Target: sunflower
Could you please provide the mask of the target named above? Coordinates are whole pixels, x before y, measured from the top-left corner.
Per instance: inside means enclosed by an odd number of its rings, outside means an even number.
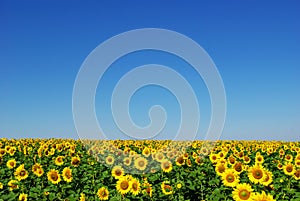
[[[299,180],[300,180],[300,169],[297,169],[294,174],[293,177],[294,179]]]
[[[267,186],[271,184],[273,180],[273,175],[271,171],[265,170],[266,177],[265,178],[263,182],[261,183],[265,186]]]
[[[295,166],[299,168],[300,168],[300,159],[296,159],[298,160],[295,160]]]
[[[144,157],[149,157],[151,153],[149,148],[147,147],[145,147],[142,152],[142,155],[146,156]]]
[[[72,169],[68,168],[70,167],[65,167],[63,170],[62,174],[63,178],[64,181],[68,182],[68,183],[72,181],[73,177],[72,176]]]
[[[148,197],[152,197],[152,191],[153,193],[152,185],[146,181],[143,185],[144,187],[143,193],[147,193],[146,194],[150,196]]]
[[[116,179],[118,179],[124,175],[124,169],[120,166],[114,166],[111,172],[112,176]]]
[[[163,153],[162,152],[158,152],[160,153],[157,153],[155,157],[156,161],[161,162],[162,162],[162,161],[165,157]]]
[[[218,158],[218,154],[213,153],[212,152],[209,156],[211,162],[213,163],[217,163]]]
[[[53,169],[51,169],[47,174],[48,180],[52,182],[54,184],[58,184],[61,180],[60,175],[57,170]]]
[[[253,201],[275,201],[275,199],[273,199],[273,196],[269,194],[267,195],[263,190],[262,193],[255,193],[255,195],[253,197]]]
[[[80,163],[80,158],[77,156],[73,157],[71,159],[71,165],[75,166],[73,167],[78,167]]]
[[[183,156],[179,156],[175,159],[177,160],[175,161],[177,166],[181,166],[185,164],[185,160],[184,160]]]
[[[182,181],[178,181],[176,184],[176,188],[179,189],[181,189],[183,186],[183,182]]]
[[[74,154],[76,150],[76,146],[75,145],[71,145],[69,148],[69,152],[72,154],[73,152]]]
[[[134,164],[135,168],[138,168],[136,169],[143,171],[141,170],[145,170],[148,163],[147,159],[146,159],[142,157],[137,157],[139,158],[135,159]]]
[[[1,148],[0,151],[0,156],[4,156],[6,153],[5,149]]]
[[[183,155],[184,160],[185,159],[188,159],[189,157],[189,155],[186,151]]]
[[[285,153],[286,152],[282,149],[279,150],[279,155],[284,155]]]
[[[287,163],[283,166],[283,170],[285,174],[290,176],[294,175],[296,169],[295,168],[293,164],[291,163]]]
[[[279,162],[277,165],[277,168],[281,170],[283,167],[282,163]]]
[[[230,155],[227,160],[230,165],[234,165],[236,162],[236,160],[234,156],[232,155]]]
[[[19,166],[14,173],[15,176],[18,180],[19,181],[26,179],[28,176],[28,172],[25,170],[24,165],[25,164],[23,164]]]
[[[131,159],[130,157],[125,157],[123,160],[124,165],[129,166],[130,165],[132,160]]]
[[[114,161],[114,157],[110,155],[106,157],[106,161],[105,159],[107,165],[113,165]]]
[[[10,186],[9,190],[11,191],[15,189],[18,189],[18,187],[19,189],[18,182],[17,180],[10,180],[8,183],[9,188]]]
[[[188,167],[192,167],[192,163],[190,159],[188,159],[187,158],[186,163]]]
[[[217,175],[222,176],[222,175],[225,171],[227,169],[226,164],[221,163],[217,163],[215,169],[215,170],[217,174]]]
[[[235,170],[233,169],[226,169],[224,173],[222,175],[222,181],[225,186],[234,187],[239,183],[239,177]]]
[[[137,153],[135,151],[131,150],[130,149],[129,155],[131,156],[135,156]]]
[[[121,193],[122,195],[128,193],[130,191],[131,187],[130,178],[128,176],[124,176],[120,178],[119,179],[117,182],[116,187],[117,191]]]
[[[39,177],[41,177],[44,173],[44,172],[43,168],[41,168],[37,170],[34,174],[38,176]]]
[[[9,146],[5,146],[5,149],[6,153],[9,153],[9,151],[11,148],[11,146],[7,145]]]
[[[83,194],[82,192],[80,195],[79,201],[86,201],[85,196],[84,192]]]
[[[37,170],[42,168],[41,164],[37,163],[35,163],[32,167],[32,171],[33,173],[37,171]]]
[[[99,189],[98,188],[97,195],[100,200],[108,200],[109,196],[109,191],[106,189],[108,188],[102,187]]]
[[[260,183],[262,184],[266,178],[266,175],[265,170],[261,165],[257,164],[255,164],[255,165],[249,168],[248,171],[248,176],[251,182],[256,183],[254,184]]]
[[[16,160],[15,159],[11,159],[9,160],[8,160],[6,164],[9,169],[14,169],[12,168],[16,167]]]
[[[243,160],[245,164],[249,164],[251,160],[249,156],[245,155],[243,159]]]
[[[244,168],[243,164],[240,162],[236,162],[233,167],[235,171],[239,174],[242,172],[243,172]]]
[[[63,145],[61,144],[56,144],[56,150],[59,152],[61,152],[63,148]]]
[[[202,159],[201,156],[199,156],[195,158],[195,162],[199,165],[202,163]]]
[[[169,160],[165,159],[163,160],[162,160],[161,164],[161,168],[163,171],[168,173],[169,172],[172,170],[172,164]]]
[[[172,187],[169,183],[168,181],[164,181],[163,183],[162,181],[161,187],[162,191],[165,195],[169,195],[173,193]]]
[[[11,155],[9,156],[13,156],[14,155],[16,151],[16,147],[11,147],[8,153]]]
[[[193,151],[192,154],[192,158],[194,159],[199,155],[197,153]]]
[[[27,199],[28,195],[23,193],[22,192],[19,196],[18,200],[21,201],[27,201]]]
[[[62,156],[57,156],[55,160],[55,164],[59,166],[63,165],[64,161],[63,159],[65,158]]]
[[[237,153],[237,157],[240,159],[243,159],[244,155],[244,150],[241,150],[241,151]]]
[[[49,156],[50,154],[51,156],[55,154],[55,149],[52,147],[49,152]]]
[[[136,179],[135,178],[131,180],[131,187],[130,191],[134,196],[135,194],[135,196],[139,194],[141,187],[140,186],[140,182]]]
[[[227,164],[227,160],[224,158],[219,158],[217,163]]]
[[[245,201],[245,200],[249,201],[253,201],[253,190],[249,184],[243,183],[242,184],[238,184],[232,193],[233,199],[236,201]]]
[[[285,154],[285,161],[292,162],[293,160],[293,156],[291,154],[287,154],[286,156]]]
[[[263,155],[257,154],[255,158],[255,163],[258,164],[262,164],[264,161],[264,157],[262,156]],[[259,153],[259,152],[258,151],[258,153]]]

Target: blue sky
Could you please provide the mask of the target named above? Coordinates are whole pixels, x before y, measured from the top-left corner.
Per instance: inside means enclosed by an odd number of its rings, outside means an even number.
[[[150,27],[168,29],[181,33],[191,38],[203,47],[214,61],[224,82],[227,99],[227,116],[221,139],[300,140],[300,35],[300,3],[296,1],[148,1],[91,1],[87,2],[71,1],[23,1],[19,2],[1,1],[0,10],[0,137],[15,138],[35,137],[46,138],[54,137],[71,138],[78,138],[72,115],[72,95],[73,85],[81,65],[90,52],[101,43],[113,36],[129,30]],[[204,83],[189,66],[174,56],[153,51],[143,51],[131,54],[115,62],[99,84],[96,96],[96,109],[98,120],[104,124],[104,128],[115,138],[120,136],[115,128],[109,108],[109,95],[114,85],[121,75],[135,66],[156,62],[173,68],[182,74],[190,82],[199,100],[201,112],[200,130],[204,132],[207,128],[210,118],[210,99]],[[180,120],[178,105],[174,96],[166,90],[155,86],[150,86],[137,91],[130,104],[130,110],[133,120],[142,127],[149,123],[148,110],[153,104],[161,104],[169,114],[167,128],[171,134]],[[172,138],[172,135],[165,135],[161,138]],[[200,133],[196,138],[203,139]]]

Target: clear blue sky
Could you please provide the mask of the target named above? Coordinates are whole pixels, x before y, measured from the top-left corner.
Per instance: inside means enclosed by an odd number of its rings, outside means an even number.
[[[151,27],[169,29],[183,34],[193,39],[205,49],[214,61],[223,79],[227,96],[227,117],[221,139],[300,140],[300,22],[299,1],[155,1],[36,1],[0,1],[0,137],[16,138],[33,137],[47,138],[51,137],[78,138],[72,117],[72,92],[75,79],[81,65],[90,52],[102,42],[117,34],[134,29]],[[155,61],[172,67],[186,77],[190,82],[200,100],[202,131],[207,128],[209,120],[209,97],[201,78],[188,68],[182,68],[185,64],[171,55],[145,51],[129,55],[117,61],[101,82],[105,87],[104,92],[96,94],[96,109],[99,120],[109,132],[116,133],[109,109],[109,92],[120,75],[120,65],[129,67],[151,63]],[[162,88],[149,87],[137,92],[130,105],[133,119],[142,127],[150,123],[146,113],[152,104],[161,104],[170,112],[168,128],[172,130],[179,120],[178,104],[172,95]]]

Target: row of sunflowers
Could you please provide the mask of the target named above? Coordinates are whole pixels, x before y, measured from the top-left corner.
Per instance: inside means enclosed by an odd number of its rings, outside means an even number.
[[[2,139],[0,141],[0,201],[12,200],[62,200],[66,201],[105,200],[165,200],[216,201],[220,200],[231,201],[280,201],[285,200],[300,201],[300,142],[256,141],[219,141],[215,142],[205,141],[139,140],[84,140],[62,139]]]

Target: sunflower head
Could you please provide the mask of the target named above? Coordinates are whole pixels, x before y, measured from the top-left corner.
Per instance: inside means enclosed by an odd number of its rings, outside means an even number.
[[[230,155],[227,160],[228,160],[228,163],[232,165],[234,165],[236,161],[235,157],[232,155]]]
[[[293,160],[293,156],[291,154],[287,154],[286,156],[285,154],[285,160],[289,162],[291,162]]]
[[[172,187],[169,183],[168,181],[164,181],[163,183],[162,181],[161,187],[162,191],[165,195],[169,195],[173,193]]]
[[[11,180],[8,182],[9,190],[11,191],[15,189],[18,189],[19,188],[18,183],[18,181],[16,180]]]
[[[109,192],[106,187],[102,187],[98,189],[97,194],[98,198],[101,200],[108,200],[109,196]]]
[[[259,155],[256,155],[255,159],[255,163],[260,164],[262,164],[264,161],[264,157],[262,155],[258,154]]]
[[[118,179],[124,175],[124,169],[120,166],[114,166],[111,172],[112,176],[116,179]]]
[[[225,164],[221,163],[217,163],[215,169],[216,173],[220,176],[224,173],[227,168]]]
[[[243,164],[240,162],[236,162],[233,167],[235,171],[239,174],[242,172],[243,172],[244,168]]]
[[[285,164],[282,168],[285,174],[290,176],[294,175],[294,174],[296,170],[293,164],[289,162]]]
[[[161,152],[159,152],[155,154],[155,158],[158,162],[162,162],[162,161],[165,157],[163,153]]]
[[[16,170],[14,174],[15,176],[18,180],[19,181],[26,179],[28,176],[28,172],[25,170],[24,165],[25,164],[23,164],[19,166]]]
[[[177,166],[181,166],[185,164],[185,160],[184,160],[183,156],[178,156],[176,159],[176,164]]]
[[[294,174],[293,177],[294,179],[299,180],[300,180],[300,169],[297,169]]]
[[[134,164],[135,168],[139,170],[141,170],[141,171],[146,169],[148,163],[147,159],[146,159],[142,157],[139,157],[135,159]]]
[[[251,182],[255,183],[255,184],[259,183],[263,183],[266,178],[266,176],[265,169],[259,164],[255,164],[255,165],[249,168],[248,171],[248,176]]]
[[[114,157],[110,155],[106,157],[106,161],[105,159],[107,165],[113,165],[114,163]]]
[[[80,163],[80,158],[77,156],[73,157],[72,157],[71,161],[71,165],[75,167],[78,167]]]
[[[79,201],[86,201],[86,198],[84,193],[81,193],[80,196]]]
[[[68,183],[72,181],[73,177],[72,176],[72,169],[68,168],[70,167],[65,167],[63,170],[62,174],[63,178],[64,181],[68,182]]]
[[[146,180],[143,185],[144,187],[143,193],[147,194],[148,195],[150,196],[148,197],[152,197],[152,193],[153,191],[151,183],[150,185]]]
[[[132,179],[131,182],[131,187],[130,191],[134,196],[135,194],[135,196],[139,194],[141,187],[140,186],[140,182],[136,179]]]
[[[273,196],[269,194],[266,194],[263,190],[262,193],[255,193],[253,197],[253,201],[275,201],[273,198]]]
[[[219,157],[218,154],[212,153],[211,153],[209,157],[211,162],[213,163],[217,163],[218,157]]]
[[[252,201],[253,195],[253,190],[249,184],[243,183],[242,184],[238,184],[232,193],[233,197],[235,201],[246,201],[244,200]]]
[[[130,180],[131,180],[128,176],[124,176],[120,178],[119,179],[117,182],[116,187],[117,191],[123,195],[129,192],[131,188],[131,185]]]
[[[27,201],[27,199],[28,195],[24,193],[22,193],[19,195],[19,199],[17,200],[22,201]]]
[[[265,174],[266,176],[263,182],[262,183],[263,185],[268,186],[272,183],[273,179],[273,175],[271,171],[265,170]]]
[[[132,161],[130,157],[125,157],[123,160],[124,165],[129,166],[130,166],[131,162]]]
[[[7,161],[7,164],[6,164],[9,169],[14,169],[12,168],[16,167],[16,160],[15,159],[11,159]]]
[[[171,171],[172,169],[172,164],[169,160],[165,159],[161,162],[161,169],[165,172],[167,173]]]
[[[239,177],[235,170],[233,169],[226,169],[224,173],[222,175],[222,181],[225,186],[234,187],[239,183]]]
[[[142,155],[146,156],[144,157],[149,157],[151,153],[150,149],[147,147],[145,147],[142,152]]]
[[[64,161],[63,159],[65,158],[62,156],[57,156],[55,160],[55,164],[59,166],[63,165]]]
[[[47,174],[48,179],[51,183],[56,184],[58,184],[61,180],[60,175],[57,170],[53,169],[51,169]]]

